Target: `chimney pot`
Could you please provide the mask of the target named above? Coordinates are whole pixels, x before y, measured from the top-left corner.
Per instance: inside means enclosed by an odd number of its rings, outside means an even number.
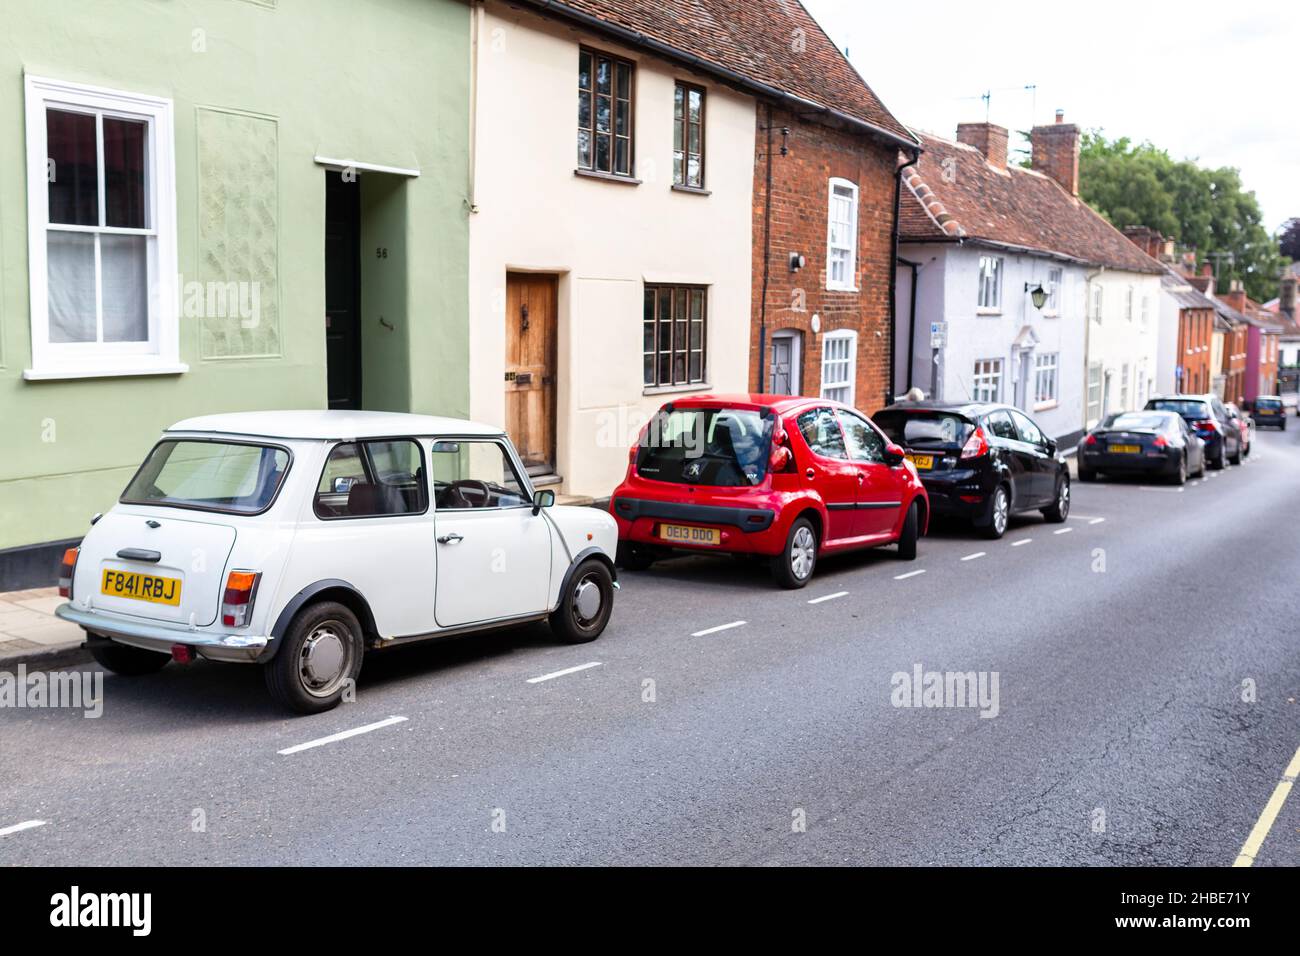
[[[1064,124],[1064,109],[1057,109],[1055,112],[1055,122],[1058,124]]]

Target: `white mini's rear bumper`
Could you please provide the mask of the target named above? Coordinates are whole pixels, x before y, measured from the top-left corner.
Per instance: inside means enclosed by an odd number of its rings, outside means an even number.
[[[173,645],[181,644],[194,648],[200,656],[214,660],[237,662],[255,662],[267,652],[271,642],[269,637],[215,632],[209,633],[134,620],[93,610],[81,610],[66,602],[55,610],[56,616],[80,626],[90,634],[104,636],[128,645],[171,655]]]

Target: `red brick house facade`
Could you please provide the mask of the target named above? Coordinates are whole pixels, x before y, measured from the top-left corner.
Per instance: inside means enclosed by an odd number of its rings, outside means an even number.
[[[754,310],[751,335],[751,378],[754,389],[820,396],[825,389],[832,397],[846,398],[834,388],[842,381],[840,356],[851,347],[853,388],[850,401],[871,412],[890,400],[890,284],[893,273],[893,227],[898,146],[802,119],[785,110],[760,107],[754,190]],[[828,235],[832,184],[856,186],[856,238],[850,282],[832,282]],[[768,134],[771,142],[770,234],[768,228]],[[827,342],[848,336],[845,344],[827,346]],[[787,361],[797,366],[788,370],[780,366]]]
[[[916,155],[917,141],[888,111],[803,7],[793,3],[766,6],[762,30],[809,81],[798,93],[799,101],[760,97],[757,114],[753,212],[754,258],[750,369],[751,388],[757,391],[831,397],[873,411],[892,399],[892,289],[900,165]],[[792,51],[790,37],[800,38]]]

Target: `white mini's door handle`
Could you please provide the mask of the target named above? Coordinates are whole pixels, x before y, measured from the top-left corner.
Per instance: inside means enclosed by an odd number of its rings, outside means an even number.
[[[438,537],[437,541],[442,544],[456,544],[463,540],[463,536],[456,533],[450,534]]]

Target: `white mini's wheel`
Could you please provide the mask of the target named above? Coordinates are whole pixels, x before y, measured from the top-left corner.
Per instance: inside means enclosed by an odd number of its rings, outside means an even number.
[[[273,697],[284,706],[299,713],[316,713],[331,709],[339,703],[349,683],[354,682],[361,668],[364,646],[360,624],[352,611],[342,604],[327,601],[311,605],[301,611],[290,626],[276,655],[265,667],[266,683]]]
[[[584,643],[597,639],[607,625],[612,611],[614,591],[612,575],[608,567],[600,560],[588,559],[577,568],[560,596],[560,602],[550,619],[552,629],[556,636],[567,643]]]

